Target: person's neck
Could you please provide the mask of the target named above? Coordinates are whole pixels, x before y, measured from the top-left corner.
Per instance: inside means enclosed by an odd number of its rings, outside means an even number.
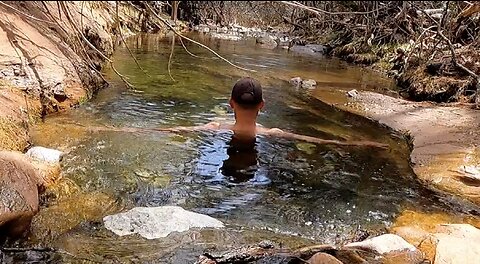
[[[256,119],[257,113],[255,112],[251,112],[253,113],[247,113],[237,114],[235,118],[235,123],[233,127],[233,130],[236,135],[248,137],[255,137],[256,135]]]

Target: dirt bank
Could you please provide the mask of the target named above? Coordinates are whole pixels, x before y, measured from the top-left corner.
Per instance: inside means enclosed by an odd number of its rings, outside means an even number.
[[[141,10],[126,3],[118,5],[118,14],[115,2],[64,2],[60,4],[45,1],[29,2],[2,2],[0,6],[0,149],[23,150],[28,146],[28,125],[49,113],[65,110],[86,100],[98,89],[104,87],[106,83],[100,72],[107,59],[114,51],[115,43],[119,41],[120,29],[124,37],[142,30],[143,20],[146,20]]]
[[[411,161],[413,169],[420,180],[427,186],[465,198],[480,206],[480,149],[478,144],[480,119],[480,112],[461,106],[445,106],[424,102],[412,102],[371,92],[360,92],[354,97],[347,97],[346,91],[334,91],[318,88],[312,93],[315,97],[324,102],[346,111],[354,113],[376,120],[380,123],[399,131],[411,137],[412,143]]]

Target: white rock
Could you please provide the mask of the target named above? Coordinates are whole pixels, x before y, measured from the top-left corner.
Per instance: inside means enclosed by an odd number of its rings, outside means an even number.
[[[37,146],[31,148],[27,151],[26,155],[36,160],[51,163],[56,163],[60,162],[63,154],[64,153],[58,150],[46,148],[44,147]]]
[[[380,254],[388,253],[394,251],[400,251],[407,250],[414,251],[417,249],[413,245],[409,244],[409,243],[399,236],[392,234],[385,234],[380,236],[369,239],[359,242],[350,243],[344,246],[347,248],[358,248],[370,250],[374,251]]]
[[[358,95],[358,91],[355,89],[348,91],[347,94],[349,97],[356,97]]]
[[[219,228],[224,227],[223,223],[209,216],[200,214],[185,210],[177,206],[163,206],[159,207],[137,207],[125,212],[114,215],[103,217],[105,227],[109,230],[120,236],[129,235],[137,233],[141,236],[147,239],[154,239],[168,236],[171,232],[183,232],[193,228],[204,228],[208,227],[215,228]]]
[[[301,87],[307,89],[311,89],[315,88],[316,84],[316,81],[312,79],[310,79],[302,81]]]

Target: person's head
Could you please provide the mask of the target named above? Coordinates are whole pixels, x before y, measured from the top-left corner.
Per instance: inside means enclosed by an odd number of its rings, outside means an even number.
[[[230,106],[234,109],[235,114],[244,113],[249,113],[258,114],[258,111],[263,108],[264,102],[262,92],[262,88],[259,82],[252,78],[248,77],[244,77],[237,81],[233,87],[230,100]]]

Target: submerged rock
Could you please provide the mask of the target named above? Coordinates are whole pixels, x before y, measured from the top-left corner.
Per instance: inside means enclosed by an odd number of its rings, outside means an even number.
[[[46,148],[44,147],[37,146],[29,149],[26,154],[28,156],[39,161],[51,163],[58,163],[60,162],[62,158],[63,152],[62,152],[58,150]]]
[[[23,154],[15,152],[0,151],[0,235],[15,236],[19,235],[25,231],[29,226],[33,216],[38,212],[39,204],[38,195],[39,197],[39,187],[43,185],[41,178],[36,169]]]
[[[417,249],[412,245],[410,244],[401,237],[397,235],[391,234],[385,234],[380,236],[369,239],[359,242],[350,243],[344,246],[347,248],[357,248],[366,250],[370,250],[378,253],[383,254],[395,251],[400,251],[407,250],[414,251]]]
[[[171,232],[183,232],[193,228],[204,228],[208,227],[215,228],[219,228],[224,227],[223,223],[209,216],[200,214],[185,210],[177,206],[162,206],[160,207],[136,207],[126,212],[104,217],[103,219],[105,227],[109,230],[120,236],[135,234],[137,233],[141,236],[147,239],[154,239],[168,236]]]
[[[274,48],[277,46],[277,42],[276,42],[274,37],[267,35],[268,36],[263,36],[256,38],[256,43],[260,45],[261,47],[273,49]]]

